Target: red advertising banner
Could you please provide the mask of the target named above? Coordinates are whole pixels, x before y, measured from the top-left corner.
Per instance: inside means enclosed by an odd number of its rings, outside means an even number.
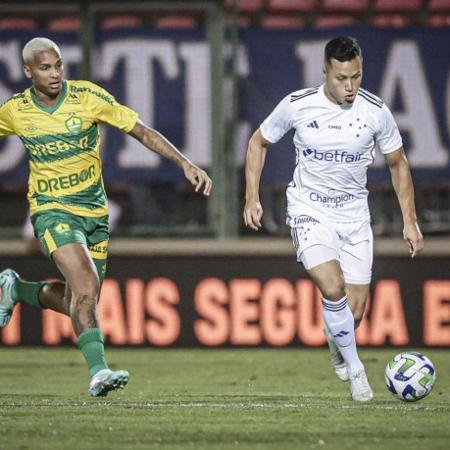
[[[99,306],[100,323],[108,344],[120,346],[202,346],[206,347],[229,346],[319,346],[325,343],[319,293],[300,266],[289,257],[247,256],[213,257],[171,256],[157,257],[112,257],[109,263],[108,277],[103,284]],[[359,345],[374,346],[427,346],[450,347],[450,262],[448,258],[419,258],[415,260],[388,257],[375,259],[374,276],[366,314],[357,332]],[[0,342],[4,345],[63,345],[74,341],[70,318],[59,314],[22,305],[17,305],[11,323],[0,332]],[[40,257],[24,258],[0,258],[2,267],[10,266],[16,268],[23,278],[33,280],[57,277],[56,270],[49,261]]]

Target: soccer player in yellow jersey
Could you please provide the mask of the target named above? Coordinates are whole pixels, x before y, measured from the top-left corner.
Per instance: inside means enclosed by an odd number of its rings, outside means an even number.
[[[77,338],[77,343],[86,360],[91,376],[88,392],[89,396],[105,396],[109,391],[125,387],[130,376],[126,370],[113,371],[109,369],[104,356],[104,342],[97,318],[97,305],[101,284],[105,274],[109,233],[107,201],[101,173],[101,161],[99,153],[99,123],[111,125],[132,136],[146,147],[180,166],[186,178],[195,186],[195,190],[208,197],[213,184],[207,173],[192,163],[158,132],[142,123],[134,111],[118,103],[108,92],[91,82],[65,80],[61,52],[54,42],[46,38],[37,37],[26,43],[22,52],[25,76],[31,80],[32,87],[6,101],[0,108],[0,137],[16,134],[22,141],[29,157],[30,169],[28,197],[31,218],[36,235],[64,278],[66,282],[30,282],[22,280],[14,270],[7,269],[0,273],[0,326],[5,326],[9,321],[16,302],[24,302],[43,308],[47,308],[70,316]]]

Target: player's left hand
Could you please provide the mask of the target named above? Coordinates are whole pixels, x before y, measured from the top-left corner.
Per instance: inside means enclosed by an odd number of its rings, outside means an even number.
[[[411,256],[413,259],[418,253],[422,251],[424,244],[423,237],[417,222],[410,224],[405,224],[403,231],[404,240],[408,243]]]
[[[209,196],[212,188],[212,181],[206,172],[195,165],[195,164],[189,163],[184,166],[183,170],[186,177],[191,183],[195,188],[195,192],[202,192],[204,196]]]

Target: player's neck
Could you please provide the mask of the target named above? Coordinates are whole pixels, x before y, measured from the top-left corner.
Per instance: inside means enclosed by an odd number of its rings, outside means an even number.
[[[34,89],[36,97],[39,103],[43,104],[43,105],[51,107],[55,105],[61,97],[63,93],[63,92],[62,88],[56,95],[50,95],[42,92],[36,89]]]

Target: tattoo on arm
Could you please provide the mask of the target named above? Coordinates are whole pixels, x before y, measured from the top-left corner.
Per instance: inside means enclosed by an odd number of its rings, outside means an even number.
[[[145,147],[166,158],[174,162],[181,167],[183,162],[187,161],[186,157],[182,153],[177,150],[175,146],[170,143],[165,137],[155,130],[142,124],[138,123],[135,128],[135,129],[128,133],[141,142]]]

